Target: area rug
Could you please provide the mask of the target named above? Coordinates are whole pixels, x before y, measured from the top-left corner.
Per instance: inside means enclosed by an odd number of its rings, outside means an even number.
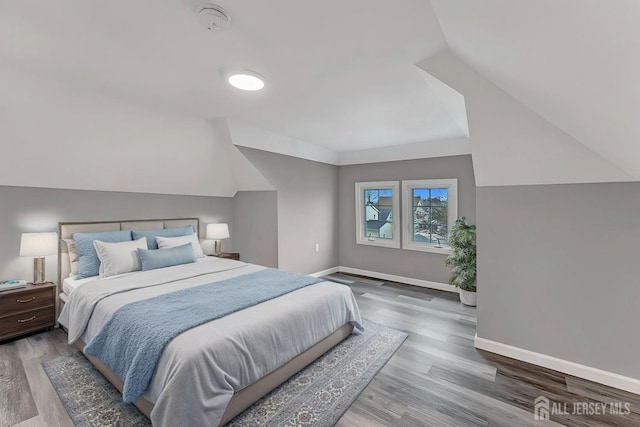
[[[365,332],[352,335],[239,415],[227,425],[231,426],[261,427],[292,426],[333,426],[405,340],[408,334],[364,320]],[[79,353],[43,362],[43,367],[75,426],[111,426],[126,427],[151,426],[149,420],[132,405],[123,403],[119,392]]]

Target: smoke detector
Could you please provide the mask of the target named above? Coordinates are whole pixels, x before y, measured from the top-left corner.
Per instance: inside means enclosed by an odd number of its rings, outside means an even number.
[[[223,8],[217,5],[207,3],[200,6],[198,13],[198,18],[201,24],[210,31],[221,31],[226,30],[230,27],[231,17]]]

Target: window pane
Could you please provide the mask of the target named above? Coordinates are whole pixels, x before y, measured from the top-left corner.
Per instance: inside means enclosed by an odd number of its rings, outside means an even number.
[[[430,211],[430,207],[425,207],[419,206],[413,208],[413,218],[414,222],[417,221],[428,221]]]
[[[392,222],[393,218],[393,209],[392,205],[393,201],[393,190],[389,189],[368,189],[363,191],[365,210],[364,215],[365,237],[384,239],[393,239],[393,226]]]
[[[412,203],[414,207],[419,206],[426,206],[430,197],[430,190],[428,189],[413,189],[413,199]]]
[[[413,227],[413,240],[417,242],[427,242],[430,234],[429,228],[430,222],[430,207],[425,207],[419,206],[413,208],[412,216],[413,215],[412,221]]]
[[[430,228],[428,224],[424,222],[414,223],[414,227],[413,240],[417,242],[421,242],[426,243],[430,242]]]
[[[378,214],[380,220],[383,221],[387,221],[391,222],[393,218],[392,206],[380,205],[378,207],[379,216]]]
[[[448,247],[449,217],[457,217],[457,179],[424,179],[422,180],[408,180],[402,182],[403,200],[402,220],[403,240],[402,245],[404,249],[429,251],[433,248]]]
[[[379,234],[379,238],[384,239],[393,239],[393,226],[391,222],[383,222],[380,228]]]
[[[392,196],[384,196],[381,194],[380,194],[376,203],[381,206],[387,206],[391,207],[393,202],[392,201]]]
[[[401,219],[401,210],[399,205],[400,191],[399,181],[381,181],[377,182],[355,182],[355,202],[357,211],[356,224],[356,243],[359,244],[397,248],[401,246],[400,234],[393,228],[398,229]]]
[[[413,222],[415,231],[423,231],[427,229],[429,225],[429,222],[426,216],[421,218],[414,218]]]
[[[434,225],[430,225],[414,235],[414,241],[419,242],[432,244],[434,245],[438,245],[438,238],[442,244],[443,238],[437,234],[437,231]]]
[[[448,242],[448,227],[444,224],[432,224],[432,238],[436,244],[438,243],[444,247],[449,247]]]
[[[448,215],[447,208],[445,207],[432,207],[431,209],[431,213],[430,222],[433,223],[445,224],[446,225],[448,221]]]
[[[448,228],[448,189],[444,188],[414,188],[412,191],[412,215],[413,241],[438,245],[439,242],[442,246],[446,243]]]
[[[364,190],[364,197],[365,205],[377,203],[378,199],[378,190]]]
[[[447,226],[444,224],[433,224],[431,225],[432,235],[437,238],[438,238],[442,241],[446,240],[447,234]]]
[[[448,190],[445,188],[432,188],[431,191],[431,202],[432,206],[446,206],[448,198]]]

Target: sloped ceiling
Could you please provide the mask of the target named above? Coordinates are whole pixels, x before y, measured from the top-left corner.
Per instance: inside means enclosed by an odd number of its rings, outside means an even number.
[[[465,94],[465,101],[470,131],[470,141],[476,186],[498,186],[631,181],[632,177],[619,168],[538,115],[491,82],[480,75],[448,51],[421,62],[420,67]]]
[[[274,0],[266,2],[247,0],[216,0],[232,17],[231,27],[227,32],[211,33],[199,24],[196,11],[202,2],[188,0],[81,2],[70,0],[47,2],[23,0],[0,3],[0,58],[27,68],[74,80],[80,85],[104,90],[129,101],[182,114],[212,119],[223,117],[339,152],[461,136],[461,129],[413,65],[420,59],[447,47],[429,1],[407,0],[390,5],[383,0],[322,1]],[[265,76],[266,88],[259,93],[246,93],[230,87],[225,81],[224,72],[247,68]]]
[[[0,3],[0,71],[4,93],[0,100],[0,135],[9,167],[0,173],[0,184],[46,186],[52,181],[63,187],[212,195],[229,195],[240,189],[261,189],[269,186],[233,145],[258,148],[335,164],[343,164],[473,153],[478,185],[499,185],[640,180],[640,119],[640,86],[635,81],[640,73],[640,2],[583,0],[514,2],[507,0],[409,0],[390,4],[381,0],[327,1],[322,2],[226,0],[215,1],[233,15],[230,31],[212,34],[198,24],[196,14],[199,0],[81,2],[24,0]],[[224,73],[245,67],[266,76],[265,91],[245,94],[225,84]],[[146,153],[148,161],[141,166],[128,157],[119,168],[142,168],[157,180],[115,178],[103,160],[119,161],[118,152]],[[30,162],[39,165],[69,165],[52,180],[43,171],[20,177],[17,172]],[[171,180],[149,166],[171,159],[179,163],[183,178]],[[200,153],[196,166],[189,165],[188,153]]]
[[[633,0],[602,1],[598,0],[539,0],[533,1],[481,0],[432,0],[433,5],[450,49],[457,57],[519,101],[582,144],[617,166],[634,179],[640,179],[640,72],[640,2]]]
[[[149,110],[121,100],[43,75],[34,75],[26,71],[0,66],[0,142],[3,152],[3,164],[0,170],[0,185],[114,191],[232,197],[238,190],[267,190],[274,189],[232,143],[225,120],[211,121],[196,117]]]

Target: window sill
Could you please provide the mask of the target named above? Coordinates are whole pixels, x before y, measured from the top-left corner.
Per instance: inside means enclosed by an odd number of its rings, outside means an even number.
[[[358,239],[360,240],[356,240],[356,243],[360,245],[365,245],[383,247],[391,248],[400,249],[400,245],[398,241],[393,241],[369,240],[362,240]]]
[[[453,253],[453,250],[450,248],[443,248],[445,247],[440,248],[431,246],[404,246],[403,249],[406,250],[425,252],[436,253],[438,254],[449,255]]]

